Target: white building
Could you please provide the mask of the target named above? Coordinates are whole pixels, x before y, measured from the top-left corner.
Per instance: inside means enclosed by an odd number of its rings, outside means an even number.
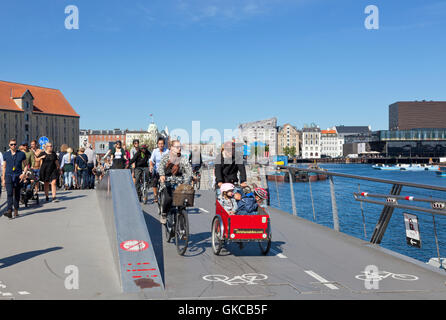
[[[126,132],[126,148],[130,149],[132,148],[133,140],[137,139],[138,140],[140,141],[140,145],[147,144],[150,150],[156,147],[157,140],[160,135],[157,128],[156,124],[152,123],[149,126],[147,131],[130,131]]]
[[[321,155],[333,158],[342,157],[343,155],[343,150],[344,138],[339,136],[336,130],[330,129],[326,130],[321,130]]]
[[[310,127],[304,127],[302,131],[302,159],[319,159],[321,156],[321,131],[319,127],[314,125]]]
[[[274,118],[252,122],[241,124],[238,126],[239,132],[239,142],[249,145],[256,143],[264,143],[269,146],[269,155],[272,156],[277,155],[277,118]]]

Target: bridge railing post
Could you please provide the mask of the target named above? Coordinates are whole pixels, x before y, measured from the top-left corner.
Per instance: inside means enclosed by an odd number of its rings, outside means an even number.
[[[293,215],[296,216],[297,216],[297,212],[295,200],[294,188],[293,181],[294,181],[293,176],[291,169],[288,170],[289,178],[290,188],[292,204]]]
[[[340,231],[339,224],[338,213],[336,200],[334,184],[333,180],[333,176],[329,176],[330,187],[331,199],[332,206],[333,222],[333,227],[335,231]]]

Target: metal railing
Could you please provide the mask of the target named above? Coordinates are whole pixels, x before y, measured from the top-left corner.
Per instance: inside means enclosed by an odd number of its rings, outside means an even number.
[[[323,201],[327,202],[331,201],[333,229],[340,232],[338,205],[339,199],[336,199],[336,194],[334,178],[351,179],[358,184],[358,188],[357,192],[350,192],[344,200],[353,199],[359,203],[361,212],[365,238],[367,238],[365,217],[363,204],[377,205],[382,206],[382,210],[378,218],[369,241],[374,244],[381,244],[395,209],[400,209],[414,211],[432,215],[433,231],[438,259],[441,267],[440,243],[437,233],[437,224],[435,220],[435,216],[446,216],[446,192],[446,188],[444,187],[401,181],[376,178],[329,171],[317,169],[286,166],[277,166],[276,168],[286,172],[289,180],[292,214],[297,216],[298,212],[296,204],[295,185],[295,177],[302,173],[325,176],[329,181],[330,200],[325,195],[324,199],[319,199],[317,194],[315,197],[312,185],[316,184],[309,179],[308,183],[314,220],[316,220],[315,202]],[[361,183],[365,184],[372,183],[391,186],[388,194],[380,192],[376,192],[375,188],[368,186],[371,190],[361,190]],[[441,193],[441,197],[435,197],[428,198],[420,192],[414,194],[412,189],[417,190],[425,190],[424,192],[432,192]],[[277,189],[276,196],[280,204],[279,195],[276,179],[276,187],[270,189]],[[401,195],[403,187],[409,192],[407,195]]]

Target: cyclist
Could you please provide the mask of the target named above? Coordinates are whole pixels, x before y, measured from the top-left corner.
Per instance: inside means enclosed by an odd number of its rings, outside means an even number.
[[[131,160],[139,150],[139,141],[138,139],[134,139],[132,143],[133,146],[130,151],[130,155],[129,159]],[[135,173],[135,165],[132,165],[131,167],[132,177],[135,184],[136,184]]]
[[[135,154],[130,161],[128,166],[135,164],[134,175],[136,180],[135,185],[140,203],[144,195],[141,194],[141,183],[143,173],[147,182],[149,179],[149,160],[152,154],[148,150],[146,145],[142,145],[140,149],[138,146],[138,150]]]
[[[203,163],[202,158],[201,152],[196,148],[194,148],[189,157],[189,163],[192,165],[193,179],[196,183],[198,179],[197,175],[201,168]],[[199,154],[199,158],[198,160],[198,156]]]
[[[236,184],[239,182],[238,173],[240,174],[240,186],[243,188],[247,187],[247,179],[246,170],[241,157],[236,157],[235,146],[233,142],[229,141],[224,143],[221,154],[217,157],[216,161],[215,170],[216,183],[219,189],[223,183],[229,183]]]
[[[192,169],[188,160],[181,156],[181,144],[179,140],[174,140],[169,153],[165,154],[162,158],[158,168],[160,183],[160,193],[162,193],[164,200],[162,206],[162,213],[160,219],[161,224],[165,224],[167,220],[167,216],[170,212],[172,200],[173,185],[186,184],[190,183],[192,176]]]
[[[122,146],[122,141],[118,140],[115,145],[114,148],[110,149],[106,154],[105,157],[111,156],[112,164],[111,170],[112,169],[124,169],[126,165],[126,161],[128,160],[125,150]]]
[[[158,187],[157,189],[158,181],[159,177],[158,172],[159,165],[163,156],[168,153],[168,151],[165,147],[165,143],[164,138],[160,137],[157,142],[157,146],[158,148],[153,150],[151,157],[149,162],[150,166],[149,170],[152,175],[152,184],[154,195],[154,202],[158,202]]]

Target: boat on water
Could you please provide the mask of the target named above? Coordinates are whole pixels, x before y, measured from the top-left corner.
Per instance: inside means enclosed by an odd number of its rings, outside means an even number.
[[[382,170],[391,170],[395,171],[400,170],[405,170],[403,169],[407,167],[410,165],[404,164],[389,165],[383,164],[379,164],[377,165],[373,165],[372,167],[373,169]]]
[[[446,177],[446,166],[439,166],[439,168],[437,172],[436,170],[437,177]]]
[[[438,170],[439,166],[435,165],[419,164],[400,164],[392,165],[380,164],[376,164],[378,165],[373,165],[372,168],[378,170],[386,170],[399,171],[397,170],[404,171],[434,171]]]
[[[325,180],[327,179],[327,175],[325,174],[310,172],[308,174],[308,178],[310,182],[321,181]],[[319,170],[323,170],[321,171],[325,170],[316,165],[318,164],[313,164],[309,166],[309,169]]]

